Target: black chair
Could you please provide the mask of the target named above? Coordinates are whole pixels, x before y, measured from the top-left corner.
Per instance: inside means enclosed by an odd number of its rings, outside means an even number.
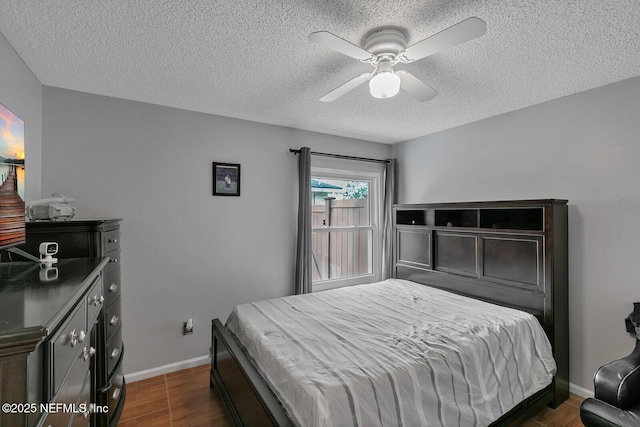
[[[594,376],[594,398],[588,398],[582,404],[580,410],[581,420],[586,427],[602,427],[607,426],[636,427],[640,426],[640,303],[634,303],[634,310],[626,320],[627,331],[636,335],[636,345],[632,353],[625,357],[600,367]]]

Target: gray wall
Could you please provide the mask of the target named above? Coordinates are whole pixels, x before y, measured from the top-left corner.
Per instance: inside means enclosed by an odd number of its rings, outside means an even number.
[[[632,311],[632,302],[640,300],[640,269],[636,269],[639,256],[640,194],[640,77],[621,82],[416,139],[394,146],[399,162],[399,200],[404,203],[547,198],[564,198],[569,200],[570,374],[571,383],[592,391],[592,375],[601,364],[630,353],[635,341],[625,332],[623,319]]]
[[[0,101],[25,120],[27,169],[26,196],[28,201],[57,192],[76,198],[80,216],[123,216],[124,331],[127,348],[125,371],[129,373],[205,355],[209,345],[209,322],[212,317],[226,318],[234,303],[287,294],[291,286],[295,229],[295,158],[286,150],[309,144],[313,149],[363,156],[388,157],[390,148],[381,145],[86,94],[42,86],[0,34]],[[400,203],[554,197],[570,199],[570,254],[571,382],[591,390],[591,376],[598,366],[629,351],[634,341],[624,332],[622,320],[639,299],[640,272],[632,268],[638,251],[634,245],[640,209],[640,168],[636,167],[640,154],[640,77],[403,143],[392,148],[399,158]],[[241,198],[211,197],[211,162],[216,160],[242,163],[242,194]],[[188,316],[195,319],[195,335],[183,337],[179,326]]]
[[[7,41],[0,33],[0,102],[25,121],[25,200],[30,201],[40,198],[41,172],[42,114],[42,88],[40,83]]]
[[[273,126],[54,88],[44,86],[43,91],[43,132],[46,137],[43,146],[42,189],[45,194],[56,192],[75,198],[79,217],[104,216],[122,217],[123,322],[125,349],[125,373],[137,372],[206,355],[210,344],[210,321],[216,317],[225,320],[234,304],[290,294],[293,286],[297,191],[297,159],[288,149],[309,146],[314,150],[380,158],[390,157],[390,146]],[[241,197],[212,197],[212,165],[213,161],[241,163]],[[189,317],[194,317],[195,334],[186,336],[181,335],[182,322]]]

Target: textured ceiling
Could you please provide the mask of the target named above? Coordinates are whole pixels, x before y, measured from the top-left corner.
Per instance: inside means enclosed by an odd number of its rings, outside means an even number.
[[[43,85],[52,86],[278,125],[387,143],[399,142],[585,90],[640,75],[640,0],[331,0],[252,0],[240,1],[182,0],[0,0],[0,30]],[[359,45],[367,32],[382,25],[404,28],[410,45],[471,16],[477,16],[487,23],[486,35],[402,67],[440,92],[433,100],[421,104],[402,91],[394,99],[372,99],[365,84],[332,103],[319,103],[318,98],[355,76],[373,70],[370,66],[307,41],[310,32],[326,30]]]

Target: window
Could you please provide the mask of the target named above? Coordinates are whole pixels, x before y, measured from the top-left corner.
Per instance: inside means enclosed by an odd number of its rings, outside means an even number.
[[[352,172],[321,170],[314,168],[312,172],[311,192],[312,203],[312,279],[314,291],[354,284],[371,282],[379,280],[378,248],[380,239],[378,226],[379,208],[378,182],[379,174],[363,172]]]

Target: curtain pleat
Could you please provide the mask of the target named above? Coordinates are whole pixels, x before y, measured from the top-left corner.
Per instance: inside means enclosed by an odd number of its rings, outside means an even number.
[[[393,276],[392,266],[393,262],[392,256],[393,252],[393,238],[392,234],[393,216],[393,205],[397,203],[396,184],[396,159],[390,159],[386,165],[384,176],[384,191],[383,214],[383,228],[382,251],[382,279],[384,280]]]
[[[311,257],[311,156],[310,147],[301,147],[298,160],[299,181],[298,221],[295,273],[294,294],[302,294],[312,292]]]

